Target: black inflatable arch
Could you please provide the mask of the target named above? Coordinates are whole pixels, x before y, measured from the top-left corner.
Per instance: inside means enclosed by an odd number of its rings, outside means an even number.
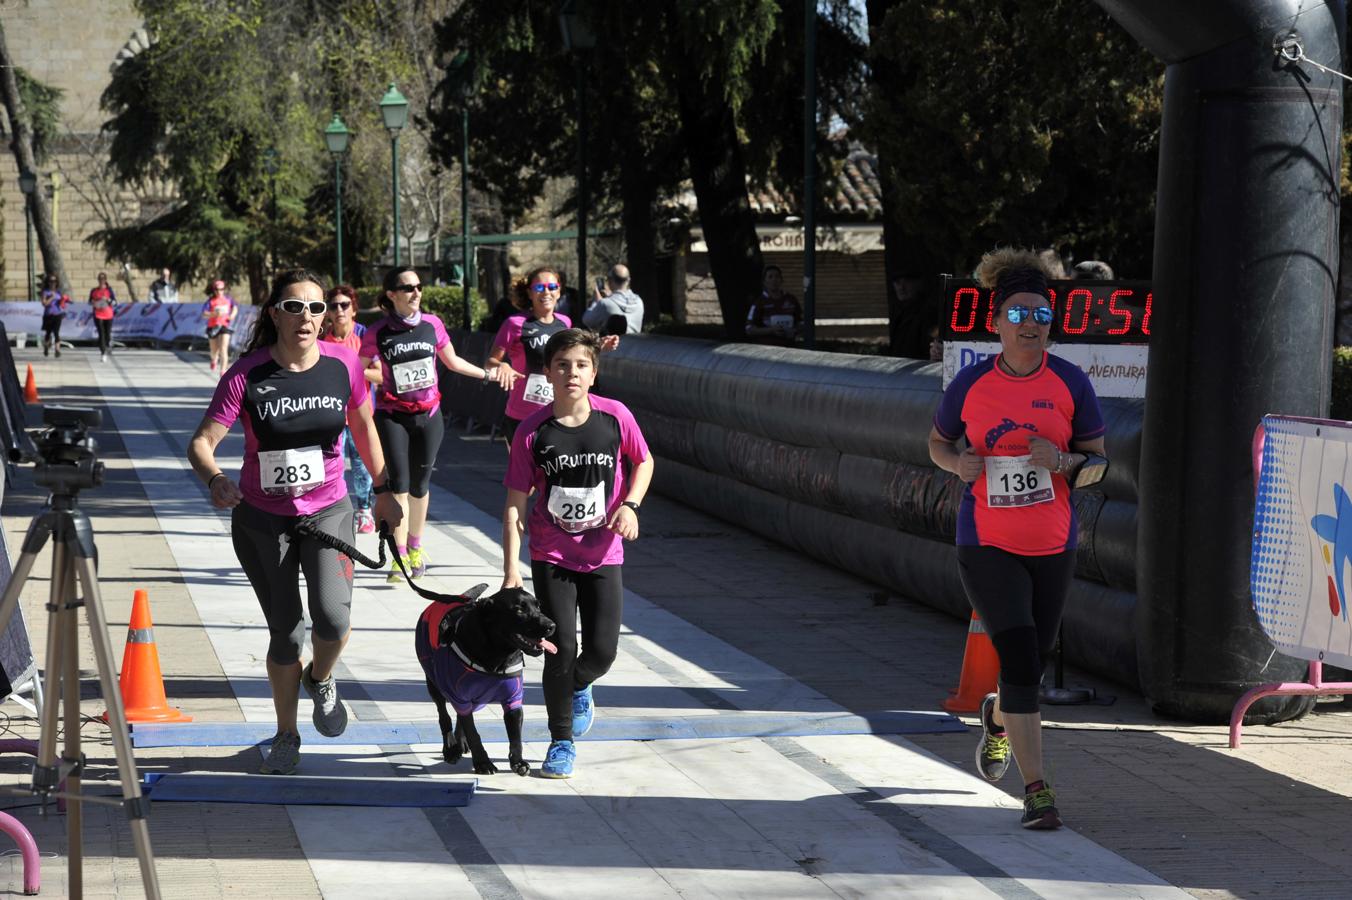
[[[1284,40],[1320,64],[1342,71],[1346,9],[1343,0],[1098,0],[1100,5],[1167,66],[1160,154],[1154,270],[1155,307],[1140,470],[1135,639],[1141,687],[1160,712],[1200,721],[1225,720],[1238,694],[1256,683],[1303,678],[1305,663],[1274,654],[1251,608],[1248,574],[1254,506],[1250,441],[1255,427],[1265,413],[1322,416],[1328,413],[1332,323],[1337,271],[1342,81],[1309,65],[1282,59],[1273,48]],[[1259,719],[1275,720],[1297,714],[1304,701],[1271,699],[1255,710]]]

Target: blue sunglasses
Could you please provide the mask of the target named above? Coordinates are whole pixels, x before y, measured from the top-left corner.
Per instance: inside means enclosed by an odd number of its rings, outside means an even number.
[[[561,286],[555,282],[549,282],[547,283],[536,283],[531,285],[532,290],[536,293],[543,293],[546,291],[557,291]]]
[[[1016,305],[1005,309],[1005,316],[1010,323],[1017,325],[1021,324],[1031,315],[1036,324],[1045,326],[1052,324],[1054,312],[1049,306],[1040,306],[1032,308],[1024,305]]]

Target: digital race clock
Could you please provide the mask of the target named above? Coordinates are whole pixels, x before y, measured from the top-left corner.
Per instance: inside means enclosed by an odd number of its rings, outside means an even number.
[[[1087,373],[1099,396],[1143,398],[1153,302],[1151,283],[1138,281],[1054,281],[1049,283],[1053,316],[1048,350],[1079,365]],[[990,291],[967,279],[946,279],[939,331],[944,348],[943,383],[945,388],[960,369],[1000,352],[994,305]]]
[[[1149,341],[1153,295],[1150,282],[1095,282],[1054,281],[1049,283],[1054,314],[1051,338],[1060,343],[1145,344]],[[991,290],[979,287],[970,280],[949,279],[947,284],[941,333],[943,340],[992,340],[997,336]]]

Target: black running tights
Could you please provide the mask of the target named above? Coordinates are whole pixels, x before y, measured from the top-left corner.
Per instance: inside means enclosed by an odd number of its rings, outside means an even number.
[[[555,622],[556,630],[552,640],[559,652],[545,657],[542,684],[548,715],[550,735],[553,740],[572,740],[572,695],[602,677],[616,660],[622,613],[623,591],[620,565],[604,566],[587,573],[576,572],[543,562],[532,561],[533,586],[543,612]],[[578,652],[577,624],[580,617],[582,653]]]

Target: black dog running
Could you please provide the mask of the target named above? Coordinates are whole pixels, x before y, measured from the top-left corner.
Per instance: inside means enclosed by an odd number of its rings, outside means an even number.
[[[488,756],[474,722],[474,713],[493,702],[501,705],[509,746],[509,767],[521,777],[529,773],[522,746],[524,653],[537,657],[543,652],[556,653],[556,647],[546,639],[555,632],[555,624],[541,613],[537,599],[520,588],[506,589],[487,597],[478,597],[488,585],[479,585],[450,602],[434,601],[422,611],[415,633],[415,650],[426,677],[427,690],[436,705],[445,761],[456,765],[468,750],[476,774],[492,774],[498,771]],[[454,728],[446,707],[448,701],[456,714]]]

